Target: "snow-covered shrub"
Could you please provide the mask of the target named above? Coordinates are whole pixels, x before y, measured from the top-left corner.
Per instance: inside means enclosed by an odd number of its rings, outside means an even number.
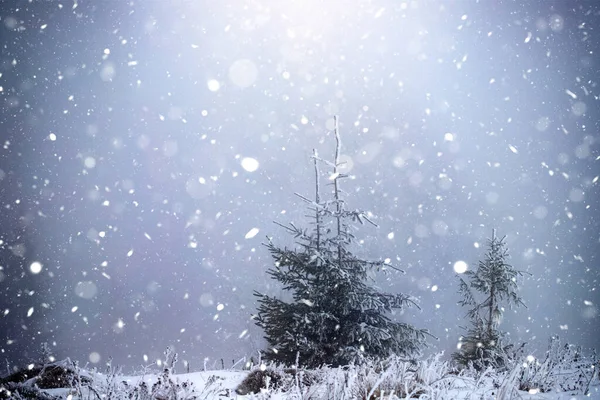
[[[283,371],[270,368],[265,369],[258,369],[251,371],[241,383],[236,388],[235,392],[240,395],[245,395],[249,394],[260,393],[262,389],[273,389],[275,390],[283,388],[286,386],[290,387],[293,381],[291,377],[286,375]]]
[[[19,393],[22,398],[37,398],[31,393],[38,393],[39,389],[70,388],[77,389],[90,384],[92,380],[90,374],[80,372],[77,363],[68,359],[53,362],[49,362],[44,365],[33,364],[29,368],[18,371],[0,380],[0,397],[10,391],[14,392],[11,398],[17,398],[15,393]]]
[[[219,392],[226,391],[220,384],[222,379],[214,375],[209,376],[202,389],[197,388],[191,381],[181,381],[174,375],[175,365],[178,359],[177,354],[168,346],[164,354],[163,369],[159,374],[153,373],[146,367],[140,377],[134,382],[124,380],[120,367],[113,367],[109,360],[105,373],[93,373],[94,385],[89,387],[89,391],[94,393],[100,398],[119,400],[197,400],[215,397]]]
[[[450,373],[450,367],[448,362],[440,360],[444,353],[438,353],[417,363],[418,367],[416,373],[417,381],[421,384],[428,386],[435,384],[444,378],[448,377]]]
[[[390,357],[382,361],[370,359],[358,365],[335,368],[321,368],[322,376],[322,384],[324,395],[310,397],[318,399],[322,398],[336,400],[354,399],[367,400],[383,399],[390,400],[409,398],[438,399],[446,399],[451,397],[448,393],[454,386],[455,377],[450,374],[449,364],[441,360],[441,353],[420,361],[406,360],[396,356]]]
[[[288,392],[295,388],[295,393],[303,393],[307,391],[305,390],[319,381],[319,373],[306,370],[300,370],[292,368],[276,368],[271,367],[264,369],[256,369],[250,372],[246,377],[237,387],[235,392],[240,395],[244,395],[254,393],[259,393],[263,390],[270,390]]]
[[[594,350],[590,355],[584,355],[581,347],[568,344],[562,344],[558,336],[552,336],[543,359],[539,359],[529,356],[523,363],[523,367],[518,379],[520,390],[546,392],[550,391],[565,392],[576,392],[584,394],[589,393],[589,387],[593,380],[598,378],[599,361]]]
[[[515,364],[511,370],[505,373],[504,378],[498,390],[497,400],[511,400],[518,389],[517,387],[518,377],[521,370],[522,366]]]
[[[45,393],[37,387],[33,385],[21,383],[10,382],[0,385],[0,399],[11,399],[52,400],[58,400],[59,398],[55,396]]]
[[[223,379],[213,375],[209,377],[202,388],[196,388],[192,382],[188,381],[181,381],[175,376],[171,372],[169,368],[165,368],[162,372],[157,375],[142,376],[134,382],[128,381],[120,374],[120,370],[115,368],[106,374],[97,373],[93,375],[94,379],[93,385],[83,388],[82,393],[93,393],[95,398],[103,398],[117,400],[198,400],[208,398],[216,397],[219,392],[226,391],[219,382]]]

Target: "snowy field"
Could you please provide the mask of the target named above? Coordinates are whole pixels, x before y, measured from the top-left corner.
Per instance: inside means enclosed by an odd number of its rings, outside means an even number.
[[[47,365],[46,370],[14,386],[1,385],[0,398],[56,400],[60,399],[73,400],[103,399],[124,400],[128,399],[147,400],[257,399],[312,399],[317,400],[384,399],[388,400],[407,399],[493,400],[522,399],[526,400],[541,399],[600,399],[600,385],[598,379],[597,366],[582,370],[555,368],[551,370],[536,369],[526,363],[514,366],[509,372],[497,373],[490,369],[478,372],[468,369],[458,372],[438,355],[418,362],[409,362],[391,358],[384,363],[368,363],[358,366],[299,371],[277,368],[256,368],[252,370],[220,370],[185,373],[172,373],[169,367],[161,373],[145,372],[133,376],[123,375],[118,368],[109,368],[103,373],[81,369],[67,360]],[[532,382],[531,371],[537,370],[537,382],[546,388],[543,392],[536,388],[524,389],[525,382]],[[65,388],[38,389],[38,385],[60,386],[55,383],[69,381]],[[61,376],[53,372],[52,367],[57,367],[66,373]]]
[[[178,383],[189,382],[193,385],[194,391],[188,391],[182,390],[175,399],[281,399],[353,399],[353,393],[344,393],[342,381],[336,384],[320,385],[314,388],[306,389],[304,393],[299,393],[298,391],[284,392],[280,390],[264,390],[258,394],[239,395],[235,393],[235,389],[244,379],[248,375],[248,371],[208,371],[185,374],[177,374],[172,377]],[[408,397],[384,393],[376,398],[391,399],[470,399],[474,400],[493,399],[500,399],[497,395],[498,389],[494,388],[492,380],[477,381],[458,377],[450,378],[440,385],[434,385],[424,389],[425,393]],[[566,393],[541,393],[531,394],[521,391],[506,399],[568,399],[572,400],[595,399],[600,399],[600,388],[596,384],[589,395]],[[157,375],[142,377],[122,377],[133,386],[145,381],[151,387],[157,380]],[[57,396],[61,399],[67,399],[72,390],[66,389],[49,389],[47,393]],[[83,396],[71,395],[71,400],[94,398],[93,393],[89,390],[83,389]],[[332,387],[339,389],[338,393],[327,390]],[[158,396],[154,399],[162,399],[163,397]],[[445,386],[445,390],[440,388]]]

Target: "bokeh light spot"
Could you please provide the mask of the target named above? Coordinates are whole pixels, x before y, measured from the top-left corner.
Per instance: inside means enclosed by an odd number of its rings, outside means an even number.
[[[84,161],[84,165],[86,168],[91,169],[95,167],[96,166],[96,162],[95,158],[91,157],[86,157]]]
[[[542,219],[543,219],[547,216],[548,212],[547,208],[545,206],[541,206],[541,205],[535,208],[533,212],[534,217],[541,220]]]
[[[38,274],[41,272],[42,268],[43,267],[41,263],[37,261],[30,263],[30,270],[32,274]]]
[[[91,299],[95,297],[97,293],[97,287],[95,283],[91,281],[81,281],[76,284],[75,289],[75,294],[79,297],[86,299]]]
[[[455,262],[453,267],[455,272],[458,274],[462,274],[466,272],[468,268],[468,267],[467,263],[461,260]]]
[[[585,114],[587,110],[587,107],[585,103],[581,102],[576,102],[576,103],[572,105],[571,109],[573,114],[576,116],[581,116]]]
[[[256,82],[258,75],[258,69],[255,63],[250,60],[246,59],[237,60],[230,66],[228,75],[231,82],[235,85],[241,88],[246,88],[252,86]]]
[[[354,166],[354,162],[352,158],[348,155],[342,154],[339,158],[339,163],[338,172],[342,174],[348,174],[352,170]]]
[[[90,353],[88,358],[90,362],[95,364],[99,362],[100,362],[101,358],[100,354],[96,352],[91,352],[93,353]]]
[[[572,202],[579,202],[583,201],[585,196],[585,192],[582,189],[578,188],[574,188],[570,191],[569,198]]]
[[[242,168],[248,172],[252,172],[256,171],[259,167],[259,163],[256,159],[248,157],[246,157],[242,159],[241,164]]]
[[[109,62],[105,63],[107,64],[104,64],[100,72],[101,81],[108,82],[112,81],[116,74],[116,70],[114,64]]]
[[[201,305],[201,306],[206,307],[212,306],[214,303],[212,294],[208,293],[204,293],[200,296],[199,301]]]
[[[549,128],[550,124],[550,120],[548,117],[544,116],[545,117],[540,117],[536,122],[535,126],[537,130],[541,132],[545,131]]]
[[[217,92],[220,88],[220,84],[217,80],[213,79],[207,81],[207,85],[208,89],[212,92]]]

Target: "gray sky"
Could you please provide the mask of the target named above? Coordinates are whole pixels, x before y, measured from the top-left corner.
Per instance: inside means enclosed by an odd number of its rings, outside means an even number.
[[[515,341],[526,341],[541,349],[554,334],[586,347],[597,346],[598,316],[599,185],[599,40],[600,6],[594,1],[254,1],[80,1],[1,2],[0,9],[0,136],[0,307],[0,353],[12,363],[25,362],[37,355],[42,342],[52,343],[56,355],[99,364],[110,358],[130,368],[157,359],[169,344],[196,368],[224,357],[226,364],[261,347],[261,333],[249,319],[256,307],[253,290],[277,294],[281,289],[264,274],[272,260],[261,243],[267,234],[283,246],[294,242],[272,221],[306,223],[304,205],[293,193],[312,194],[312,147],[325,157],[333,153],[332,115],[339,114],[344,156],[353,178],[345,182],[348,206],[372,211],[379,228],[365,227],[356,233],[362,241],[354,250],[365,258],[390,259],[407,273],[378,278],[377,284],[385,291],[399,291],[419,297],[422,311],[411,310],[399,317],[440,337],[428,351],[454,351],[466,313],[456,305],[458,284],[452,266],[460,259],[475,268],[493,228],[506,237],[513,266],[534,275],[521,283],[521,294],[529,308],[507,312],[502,326]]]

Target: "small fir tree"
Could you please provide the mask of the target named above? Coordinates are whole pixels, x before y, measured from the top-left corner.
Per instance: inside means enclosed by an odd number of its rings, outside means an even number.
[[[483,261],[479,262],[477,270],[473,271],[469,270],[464,273],[466,279],[460,278],[459,292],[463,299],[458,303],[464,307],[468,307],[467,316],[471,324],[459,344],[459,350],[452,355],[459,365],[464,366],[471,364],[479,371],[489,366],[502,369],[510,357],[508,352],[512,345],[503,346],[503,339],[506,334],[498,329],[503,310],[503,304],[510,306],[525,306],[517,292],[517,277],[523,276],[523,272],[517,270],[507,263],[509,256],[503,237],[499,239],[493,229],[491,239],[488,240],[488,250]],[[483,300],[479,301],[474,292],[478,292]]]
[[[311,368],[325,364],[338,366],[360,361],[364,357],[384,357],[394,354],[409,357],[417,355],[425,344],[426,330],[420,330],[408,324],[395,322],[385,315],[393,310],[417,305],[412,298],[403,294],[385,294],[368,285],[368,273],[371,269],[388,270],[394,267],[383,261],[366,261],[351,254],[350,247],[355,238],[352,232],[352,222],[375,224],[361,210],[348,210],[341,196],[340,180],[347,176],[340,171],[341,165],[339,159],[341,147],[337,118],[334,117],[334,133],[336,141],[335,158],[332,163],[319,158],[317,152],[313,151],[316,186],[314,202],[298,194],[307,203],[314,214],[313,230],[302,229],[293,224],[282,226],[297,239],[299,247],[295,249],[280,248],[269,239],[266,245],[276,263],[267,272],[272,278],[282,283],[283,289],[291,293],[291,300],[287,301],[256,292],[259,305],[255,320],[256,324],[264,330],[270,348],[264,355],[265,359],[289,365],[299,364]],[[322,161],[333,169],[329,179],[333,187],[331,199],[322,199],[320,192],[320,176],[319,165]]]

